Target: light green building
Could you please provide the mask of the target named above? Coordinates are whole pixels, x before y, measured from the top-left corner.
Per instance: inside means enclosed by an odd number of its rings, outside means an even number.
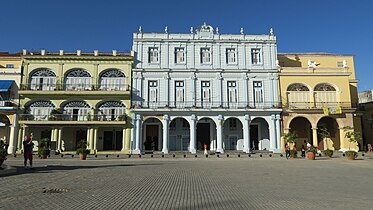
[[[87,140],[91,153],[129,153],[131,138],[131,116],[130,112],[131,102],[131,76],[133,57],[130,53],[120,53],[114,50],[110,53],[102,53],[95,50],[92,54],[79,51],[72,53],[61,50],[55,54],[43,50],[37,53],[24,50],[22,55],[23,61],[23,73],[21,87],[19,91],[20,99],[20,109],[18,144],[18,151],[22,151],[22,141],[24,136],[33,133],[34,140],[50,138],[52,142],[52,147],[58,151],[64,153],[74,152],[79,141],[83,139]]]

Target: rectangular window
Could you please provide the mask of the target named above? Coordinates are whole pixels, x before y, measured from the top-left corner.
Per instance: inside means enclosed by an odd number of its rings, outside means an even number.
[[[337,61],[337,66],[338,68],[342,68],[343,66],[343,61]]]
[[[202,102],[202,106],[204,107],[208,107],[210,104],[211,99],[210,98],[210,91],[211,93],[210,86],[210,81],[201,81],[201,88]]]
[[[156,47],[150,47],[149,50],[149,63],[158,63],[159,59],[159,55],[158,48]]]
[[[185,53],[184,48],[175,48],[175,63],[179,64],[181,63],[185,63]]]
[[[14,64],[6,64],[6,68],[14,68]]]
[[[210,48],[201,48],[201,63],[203,64],[207,64],[211,62],[211,55]]]
[[[184,87],[184,81],[175,81],[175,92],[176,106],[180,106],[181,107],[183,106],[184,98],[184,92],[185,94]]]
[[[149,93],[148,97],[149,105],[153,105],[155,106],[154,102],[157,102],[157,96],[158,92],[157,81],[151,80],[149,81],[148,82],[148,93]]]
[[[252,49],[251,52],[252,64],[260,64],[261,62],[261,60],[260,49]]]
[[[236,62],[236,53],[234,48],[230,48],[226,49],[226,63],[229,64],[235,64]]]
[[[236,81],[227,81],[228,91],[228,101],[229,107],[234,107],[238,104],[235,103],[238,102],[237,92]]]
[[[210,81],[201,81],[201,86],[204,87],[210,87]]]
[[[253,81],[254,93],[254,102],[255,104],[262,103],[263,103],[263,94],[262,85],[262,81]]]
[[[237,128],[237,122],[235,118],[229,118],[229,129],[232,130],[236,130]]]

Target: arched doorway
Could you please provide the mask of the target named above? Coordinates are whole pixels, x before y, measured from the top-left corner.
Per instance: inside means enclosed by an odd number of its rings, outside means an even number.
[[[197,121],[197,150],[202,151],[204,150],[204,145],[206,145],[207,146],[207,150],[216,150],[216,126],[215,122],[212,119],[205,117]]]
[[[296,133],[298,137],[295,143],[296,143],[297,149],[299,150],[303,144],[305,148],[306,147],[306,143],[303,142],[309,142],[312,144],[313,135],[312,137],[312,126],[308,119],[304,117],[297,117],[293,119],[292,120],[289,127],[291,131]]]
[[[243,147],[243,126],[240,120],[234,117],[229,117],[231,118],[226,119],[223,125],[223,127],[224,147],[223,145],[224,150],[243,150],[242,145]]]
[[[339,128],[338,124],[336,120],[330,117],[325,117],[320,119],[317,125],[318,133],[318,148],[321,150],[328,149],[335,150],[339,150],[340,148],[340,139]],[[321,131],[323,130],[328,132],[330,136],[331,142],[323,139],[321,136]]]
[[[190,140],[190,126],[187,120],[183,118],[175,118],[170,122],[169,129],[169,150],[172,151],[188,151]]]
[[[143,134],[142,150],[147,151],[161,151],[162,149],[162,130],[163,128],[162,123],[159,119],[154,117],[149,117],[151,118],[146,119],[143,124]]]
[[[262,118],[255,118],[255,119],[251,121],[250,128],[250,138],[252,150],[268,150],[270,149],[269,130],[269,126],[266,120]]]

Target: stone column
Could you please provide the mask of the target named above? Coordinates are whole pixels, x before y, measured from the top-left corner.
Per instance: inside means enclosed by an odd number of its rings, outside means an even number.
[[[164,95],[163,100],[161,96],[161,101],[160,101],[162,105],[163,106],[167,106],[168,108],[169,104],[169,91],[170,93],[169,88],[170,90],[169,85],[170,79],[168,71],[166,74],[165,72],[164,79]]]
[[[349,147],[349,145],[350,143],[346,141],[345,140],[345,131],[343,127],[342,127],[340,128],[339,128],[340,144],[340,149],[342,149],[343,151],[343,149],[347,151]],[[351,143],[351,149],[355,147],[355,145]]]
[[[195,114],[192,114],[191,118],[190,131],[190,144],[189,149],[192,154],[195,154],[196,152],[196,122],[197,118]]]
[[[245,106],[248,106],[249,104],[248,88],[248,81],[249,79],[246,73],[244,73],[243,78],[244,85],[243,86],[244,90],[243,88],[244,96],[244,102],[246,103]]]
[[[141,115],[139,114],[135,114],[134,120],[135,130],[135,149],[133,151],[134,154],[141,154],[141,150],[140,145],[141,139],[142,122]]]
[[[126,127],[124,128],[123,129],[123,144],[124,146],[122,151],[126,153],[126,154],[130,154],[131,146],[131,128],[127,127]],[[127,125],[128,127],[128,124]]]
[[[250,147],[251,149],[250,142],[250,123],[251,119],[249,114],[246,114],[245,117],[245,121],[243,125],[244,127],[244,152],[246,153],[250,153]]]
[[[317,126],[316,128],[312,128],[313,136],[312,134],[313,138],[313,147],[317,147],[318,145],[317,130]]]
[[[96,154],[97,152],[97,143],[98,129],[96,126],[94,129],[93,127],[93,153]]]
[[[64,87],[64,81],[63,66],[65,64],[59,64],[59,67],[57,77],[57,82],[56,80],[57,85],[57,89],[63,89]]]
[[[93,76],[92,80],[93,78],[93,83],[94,83],[93,85],[95,89],[98,89],[98,83],[99,81],[98,74],[99,76],[98,71],[99,64],[94,64],[93,72]]]
[[[276,114],[276,141],[277,139],[276,144],[277,152],[280,153],[281,153],[281,127],[280,122],[281,118],[280,114]]]
[[[168,154],[168,148],[169,132],[169,115],[165,114],[164,116],[163,123],[163,144],[162,151],[164,154]]]
[[[87,130],[87,138],[86,136],[87,142],[87,149],[92,149],[91,146],[92,135],[92,131],[91,128],[88,127]],[[76,140],[79,141],[81,140]]]
[[[271,116],[271,123],[269,123],[270,139],[270,148],[271,146],[270,150],[274,152],[275,152],[276,148],[276,140],[277,142],[276,135],[276,116],[277,115],[273,114]]]
[[[223,135],[222,128],[224,121],[224,116],[220,114],[219,116],[218,114],[218,118],[217,129],[216,127],[217,131],[217,147],[216,152],[220,153],[224,153],[222,141]]]
[[[8,143],[9,143],[8,150],[8,154],[14,154],[15,152],[15,146],[17,139],[15,133],[15,127],[16,127],[15,125],[11,125],[10,128],[10,133]]]
[[[218,89],[217,91],[218,97],[218,101],[217,103],[219,107],[223,107],[223,89],[222,87],[223,83],[222,85],[223,79],[221,73],[221,72],[217,74]],[[213,102],[215,101],[212,101],[212,107],[214,104]]]
[[[61,152],[62,150],[62,127],[60,127],[59,129],[58,127],[58,131],[57,144],[57,149],[56,147],[57,151]]]

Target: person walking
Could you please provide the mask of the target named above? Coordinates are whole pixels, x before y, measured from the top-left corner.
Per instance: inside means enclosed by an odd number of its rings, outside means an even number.
[[[287,159],[289,159],[290,155],[290,147],[286,142],[285,146],[286,158]]]
[[[305,147],[306,146],[302,145],[301,150],[301,157],[303,157],[304,159],[305,155]]]
[[[24,149],[24,166],[26,171],[27,169],[27,160],[29,160],[30,169],[33,169],[32,164],[33,157],[32,154],[33,145],[32,141],[33,135],[31,132],[30,137],[25,136],[23,143]]]

